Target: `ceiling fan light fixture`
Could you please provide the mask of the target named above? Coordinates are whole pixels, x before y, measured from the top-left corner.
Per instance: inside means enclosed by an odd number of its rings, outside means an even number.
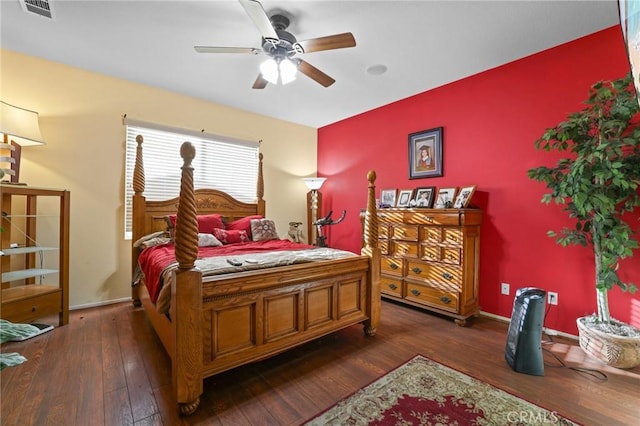
[[[285,59],[280,62],[279,67],[281,80],[283,85],[290,83],[296,79],[297,67],[290,59]]]
[[[273,84],[277,84],[279,74],[277,62],[273,58],[269,58],[260,65],[260,71],[265,80]]]

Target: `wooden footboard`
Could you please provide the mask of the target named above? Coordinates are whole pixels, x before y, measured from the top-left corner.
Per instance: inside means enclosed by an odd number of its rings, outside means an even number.
[[[179,266],[172,284],[170,322],[164,315],[158,314],[141,284],[134,294],[134,304],[140,300],[171,358],[174,393],[181,413],[190,414],[197,409],[203,389],[204,378],[235,367],[271,356],[314,339],[358,323],[363,323],[366,335],[374,335],[379,320],[380,302],[376,214],[375,209],[375,173],[369,172],[368,179],[367,215],[365,219],[365,244],[361,256],[206,277],[194,266],[197,254],[197,225],[198,203],[193,188],[193,170],[190,164],[196,153],[191,144],[185,143],[180,151],[184,162],[175,233],[176,255]],[[134,195],[134,225],[146,221],[136,218],[147,204],[142,196],[144,177],[141,190],[135,189],[135,172],[134,187],[138,200]],[[138,231],[138,236],[151,231],[148,227],[143,231]],[[138,156],[142,154],[140,138]]]

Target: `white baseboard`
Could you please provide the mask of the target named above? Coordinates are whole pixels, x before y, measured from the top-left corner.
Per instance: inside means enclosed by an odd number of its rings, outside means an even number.
[[[561,336],[570,339],[574,340],[578,340],[578,336],[556,330],[545,327],[543,327],[543,332],[550,336]],[[480,310],[480,315],[484,316],[489,317],[496,320],[508,323],[510,322],[510,318],[489,313]]]
[[[128,298],[117,299],[86,304],[70,306],[69,309],[70,311],[91,308],[101,306],[125,302],[133,300],[130,298],[132,297],[126,297]]]

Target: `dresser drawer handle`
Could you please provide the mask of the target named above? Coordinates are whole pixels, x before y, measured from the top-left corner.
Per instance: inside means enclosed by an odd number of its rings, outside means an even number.
[[[451,280],[453,277],[454,276],[446,272],[445,271],[442,275],[442,277],[448,280]]]
[[[416,289],[412,289],[411,292],[414,296],[418,296],[422,293],[420,291]]]
[[[442,296],[440,299],[443,303],[448,304],[452,301],[451,299],[445,296]]]
[[[37,306],[32,306],[31,310],[32,312],[36,312],[37,310]]]
[[[419,268],[417,267],[413,267],[415,268],[412,268],[412,270],[415,274],[419,274],[423,271]]]
[[[399,266],[397,264],[393,263],[391,263],[390,266],[391,269],[395,270],[399,268]]]
[[[398,288],[395,284],[390,284],[388,285],[390,289],[394,290]]]
[[[454,241],[452,242],[457,242],[457,237],[453,236],[449,236],[449,240]]]
[[[424,217],[425,221],[429,222],[433,222],[433,218],[434,217],[426,216]]]
[[[456,260],[456,257],[452,255],[448,255],[448,259],[451,260]]]
[[[433,259],[434,257],[435,259],[435,255],[432,253],[428,253],[428,257]]]

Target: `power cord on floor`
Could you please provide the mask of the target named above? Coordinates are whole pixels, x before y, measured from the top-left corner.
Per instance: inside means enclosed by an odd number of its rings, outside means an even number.
[[[567,368],[576,372],[583,375],[590,376],[598,381],[602,382],[606,382],[608,380],[608,376],[603,372],[597,369],[586,368],[582,367],[574,367],[568,366],[554,353],[548,349],[543,346],[543,350],[551,355],[558,361],[559,365],[554,365],[544,362],[545,367],[556,368]],[[542,345],[555,343],[552,336],[545,331],[545,327],[543,327],[543,333],[547,336],[548,340],[542,341]],[[543,320],[543,325],[546,321],[546,318],[548,314],[550,309],[550,305],[548,305]]]

